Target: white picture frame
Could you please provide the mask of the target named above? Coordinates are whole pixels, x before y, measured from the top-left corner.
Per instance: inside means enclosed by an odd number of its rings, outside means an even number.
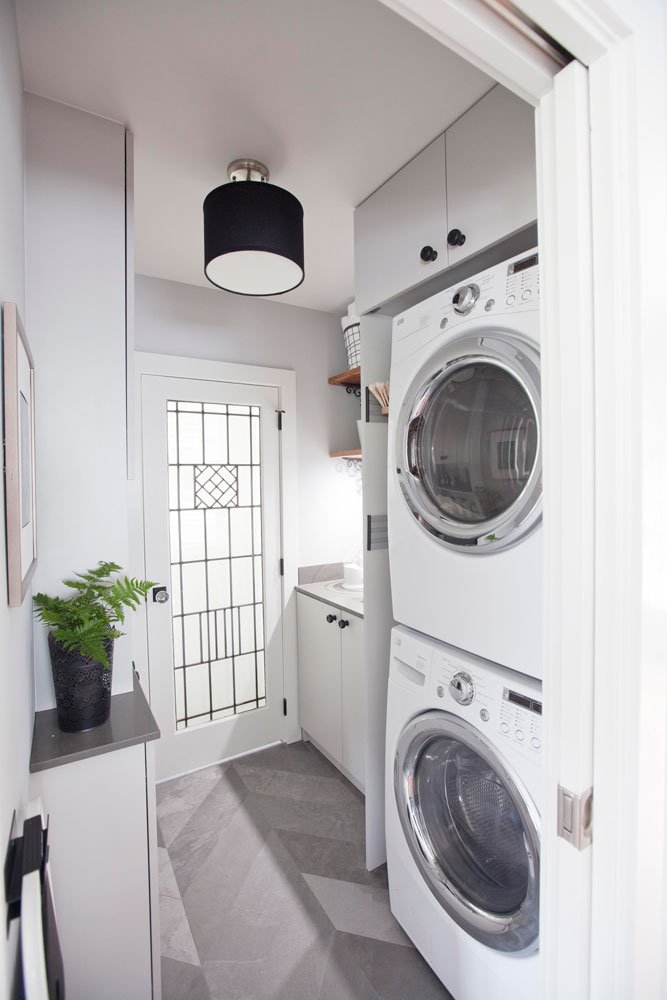
[[[34,362],[16,304],[6,301],[3,305],[4,420],[5,432],[5,480],[8,601],[10,607],[18,607],[23,603],[37,560],[35,500],[34,369]]]

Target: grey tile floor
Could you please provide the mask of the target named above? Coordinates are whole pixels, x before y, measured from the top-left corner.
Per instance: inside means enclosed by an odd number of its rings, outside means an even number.
[[[452,1000],[394,919],[388,905],[386,867],[368,873],[364,864],[364,799],[337,770],[308,743],[297,743],[268,749],[158,786],[161,939],[163,1000]]]

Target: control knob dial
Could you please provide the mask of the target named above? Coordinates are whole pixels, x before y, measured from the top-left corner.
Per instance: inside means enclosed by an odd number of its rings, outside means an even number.
[[[478,285],[473,283],[460,287],[455,293],[452,300],[455,312],[460,315],[466,315],[472,310],[479,298],[480,290]]]
[[[475,688],[474,683],[470,675],[463,671],[459,671],[450,679],[449,690],[450,694],[457,703],[464,706],[472,703],[475,696]]]

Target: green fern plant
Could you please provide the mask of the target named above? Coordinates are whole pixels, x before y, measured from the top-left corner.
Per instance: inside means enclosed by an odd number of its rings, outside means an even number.
[[[40,593],[33,597],[36,617],[52,630],[56,641],[68,651],[77,651],[110,669],[106,643],[125,634],[117,628],[117,624],[124,624],[126,609],[136,610],[155,583],[125,576],[112,578],[121,572],[121,567],[115,563],[101,561],[96,568],[63,581],[66,586],[76,591],[75,595],[69,598],[53,597]]]

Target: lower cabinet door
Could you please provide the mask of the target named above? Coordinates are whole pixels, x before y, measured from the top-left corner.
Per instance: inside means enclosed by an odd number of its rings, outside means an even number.
[[[341,616],[350,625],[341,630],[342,711],[343,725],[343,747],[342,762],[347,771],[354,777],[361,786],[365,788],[365,692],[363,662],[363,620],[342,611]]]
[[[339,609],[299,593],[297,599],[300,723],[303,729],[319,744],[338,761],[343,760],[341,686],[341,631],[338,626]],[[335,615],[335,621],[327,622],[327,616]]]

